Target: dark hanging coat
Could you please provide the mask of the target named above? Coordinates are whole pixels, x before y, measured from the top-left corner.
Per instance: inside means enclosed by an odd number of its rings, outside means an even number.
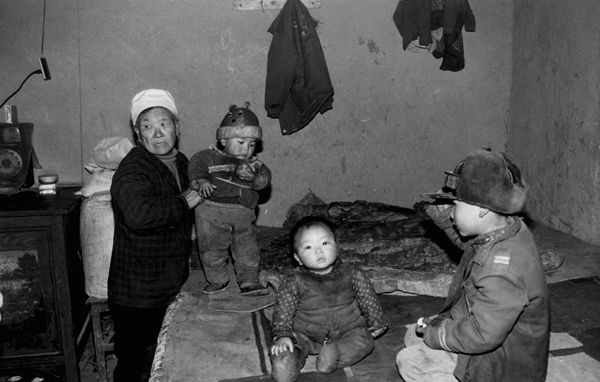
[[[432,53],[435,58],[443,58],[440,70],[457,72],[463,69],[465,64],[462,29],[471,32],[475,31],[476,23],[475,18],[469,4],[468,0],[400,0],[393,15],[393,20],[403,40],[403,49],[406,50],[412,41],[417,39],[420,46],[429,46],[432,42],[431,31],[443,27],[443,36]]]
[[[265,94],[265,108],[269,117],[279,119],[282,134],[289,135],[305,127],[314,117],[318,112],[322,114],[332,109],[333,97],[334,92],[326,64],[322,48],[316,31],[317,23],[311,16],[306,7],[300,0],[288,0],[268,30],[274,36],[268,54],[268,59]]]

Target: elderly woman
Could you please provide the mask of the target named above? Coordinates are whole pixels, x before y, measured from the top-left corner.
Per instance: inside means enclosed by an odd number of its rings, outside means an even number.
[[[108,299],[115,326],[115,349],[118,361],[114,374],[114,382],[148,381],[158,335],[167,308],[188,277],[193,215],[191,211],[202,199],[196,191],[189,189],[187,173],[188,159],[176,149],[180,131],[175,102],[170,92],[159,89],[147,89],[134,95],[131,106],[131,121],[137,144],[121,162],[113,177],[111,188],[111,195],[115,221],[114,242],[108,281]]]

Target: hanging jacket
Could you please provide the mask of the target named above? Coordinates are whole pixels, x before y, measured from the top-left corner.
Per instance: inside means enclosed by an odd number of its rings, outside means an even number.
[[[400,0],[393,15],[393,20],[403,40],[403,49],[406,50],[411,42],[417,39],[420,46],[427,46],[432,43],[431,32],[432,28],[431,23],[431,0]]]
[[[456,72],[462,70],[465,66],[464,50],[462,34],[463,26],[466,31],[475,32],[476,22],[468,0],[400,0],[393,15],[393,20],[403,40],[403,49],[407,50],[412,41],[418,40],[419,46],[429,46],[433,43],[431,32],[439,28],[443,28],[443,38],[435,43],[435,48],[432,53],[435,58],[442,58],[441,70]]]
[[[317,22],[312,18],[305,5],[299,0],[288,0],[268,30],[274,36],[268,54],[267,71],[265,93],[265,108],[269,117],[279,119],[282,135],[289,135],[303,128],[310,123],[317,113],[324,113],[332,108],[334,92],[317,32]]]

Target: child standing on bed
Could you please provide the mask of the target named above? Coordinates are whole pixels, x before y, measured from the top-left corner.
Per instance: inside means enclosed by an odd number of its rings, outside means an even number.
[[[528,190],[518,168],[502,153],[489,150],[477,150],[461,162],[453,172],[447,172],[447,189],[431,195],[440,201],[427,207],[426,212],[439,227],[464,251],[447,296],[445,306],[440,314],[430,319],[419,319],[415,330],[424,339],[399,351],[396,361],[400,374],[405,381],[504,381],[545,382],[548,358],[550,319],[547,285],[540,257],[530,230],[516,214],[524,207]]]
[[[318,217],[305,217],[298,222],[290,232],[290,239],[295,259],[301,265],[283,280],[278,290],[273,315],[273,343],[271,349],[272,377],[277,382],[292,382],[298,379],[308,355],[317,355],[316,366],[319,372],[327,373],[356,363],[368,355],[374,349],[374,339],[385,332],[387,326],[383,316],[383,311],[371,282],[360,270],[348,264],[344,264],[337,254],[336,241],[332,224],[325,219]]]
[[[260,255],[256,233],[256,208],[259,197],[258,191],[267,187],[271,180],[271,173],[268,167],[254,156],[256,145],[262,138],[262,131],[257,117],[249,108],[250,104],[246,102],[243,107],[231,105],[216,132],[217,145],[201,151],[191,157],[188,168],[190,183],[190,188],[198,191],[206,200],[195,209],[195,219],[199,254],[208,284],[202,291],[207,294],[215,294],[228,288],[230,282],[228,268],[229,248],[232,254],[238,284],[242,295],[251,296],[265,295],[269,293],[268,289],[259,282],[259,265]]]

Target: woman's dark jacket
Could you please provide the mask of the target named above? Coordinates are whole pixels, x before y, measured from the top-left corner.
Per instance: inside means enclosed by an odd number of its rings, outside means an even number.
[[[157,157],[141,146],[132,149],[121,162],[112,179],[111,194],[115,220],[115,232],[108,284],[108,302],[130,307],[149,308],[166,306],[176,296],[189,274],[188,262],[191,251],[191,215],[173,174]],[[176,164],[182,189],[186,189],[188,185],[187,167],[188,161],[184,154],[178,153],[176,157]]]

